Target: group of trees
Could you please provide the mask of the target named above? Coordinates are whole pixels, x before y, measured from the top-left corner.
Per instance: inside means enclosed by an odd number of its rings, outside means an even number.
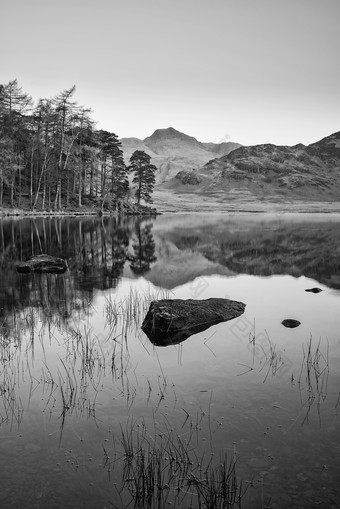
[[[156,167],[150,163],[150,156],[142,151],[137,151],[132,155],[129,167],[125,164],[121,144],[116,134],[102,130],[96,130],[90,109],[78,105],[74,99],[75,87],[63,91],[51,99],[40,99],[35,106],[31,97],[23,91],[15,79],[8,83],[0,86],[0,207],[5,206],[21,208],[28,205],[31,209],[56,210],[79,207],[85,204],[97,204],[101,206],[118,207],[121,202],[129,199],[134,195],[138,205],[142,199],[150,203],[154,184]],[[129,178],[131,171],[133,176]]]

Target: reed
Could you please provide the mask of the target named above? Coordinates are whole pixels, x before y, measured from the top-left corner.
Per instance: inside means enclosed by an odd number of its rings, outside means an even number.
[[[327,394],[329,371],[329,348],[328,339],[325,351],[321,351],[321,338],[315,342],[311,335],[306,345],[303,345],[303,359],[301,365],[300,373],[298,379],[298,384],[303,407],[306,407],[306,413],[301,425],[308,422],[311,410],[314,405],[316,406],[319,423],[321,426],[321,414],[320,407],[322,402],[326,400]]]
[[[109,296],[105,298],[105,311],[106,323],[110,325],[111,334],[126,340],[130,332],[137,334],[139,337],[141,336],[140,329],[141,324],[148,310],[151,301],[162,299],[169,298],[170,294],[169,290],[154,290],[149,286],[147,290],[143,292],[131,287],[129,293],[123,298]]]
[[[0,403],[0,424],[5,423],[12,429],[14,425],[19,429],[23,416],[23,405],[21,400],[17,394],[17,390],[19,378],[19,372],[20,368],[17,353],[19,349],[18,347],[21,343],[17,343],[19,331],[19,329],[15,329],[14,333],[16,339],[13,341],[10,335],[8,324],[2,323],[0,326]],[[18,326],[18,321],[15,322]]]
[[[187,416],[181,430],[181,434],[175,431],[166,419],[161,429],[154,419],[154,429],[149,431],[143,419],[136,421],[129,419],[125,426],[121,428],[120,453],[115,449],[115,458],[112,462],[110,452],[104,447],[103,465],[111,472],[115,468],[122,473],[119,492],[120,499],[124,502],[123,507],[131,506],[135,508],[160,509],[170,505],[177,507],[216,509],[241,507],[242,498],[246,490],[238,479],[236,471],[237,458],[235,452],[230,459],[226,453],[222,453],[216,461],[213,453],[198,453],[197,445],[194,440],[198,426],[194,426],[191,418],[186,411]]]
[[[236,470],[237,460],[236,455],[227,456],[225,451],[215,457],[213,449],[213,431],[211,425],[211,398],[207,414],[200,410],[193,417],[183,407],[184,415],[177,431],[165,416],[161,424],[156,419],[162,416],[161,403],[169,396],[168,391],[175,387],[167,379],[156,350],[146,341],[140,330],[140,325],[152,300],[168,297],[168,293],[147,292],[142,294],[132,289],[125,298],[106,298],[104,312],[108,332],[100,337],[95,336],[89,321],[77,326],[69,320],[61,326],[55,323],[49,324],[32,313],[27,316],[25,333],[20,336],[20,348],[13,350],[13,339],[1,338],[0,351],[4,367],[1,372],[0,390],[5,410],[0,419],[20,424],[23,408],[15,393],[18,381],[20,364],[36,398],[38,387],[44,397],[45,408],[59,416],[60,426],[59,446],[61,446],[66,420],[75,415],[96,419],[97,401],[103,388],[103,379],[108,373],[112,378],[112,389],[118,390],[125,397],[129,415],[137,393],[138,379],[127,376],[130,361],[129,340],[131,334],[137,335],[145,348],[151,348],[158,364],[157,374],[145,378],[147,404],[153,399],[153,425],[150,430],[143,419],[136,421],[129,419],[116,434],[113,452],[105,442],[102,464],[107,471],[121,472],[121,480],[116,484],[121,507],[152,508],[163,508],[168,502],[174,506],[202,508],[225,508],[240,507],[245,490],[238,479]],[[56,352],[52,361],[45,349],[48,341],[54,345]],[[81,461],[74,457],[68,458],[76,470],[80,467]],[[21,349],[25,356],[25,368],[20,360]],[[178,359],[180,364],[182,349],[181,344],[178,348]],[[202,428],[207,435],[202,438]],[[38,325],[41,330],[37,336]]]
[[[266,368],[267,370],[263,382],[265,382],[270,374],[273,376],[277,375],[281,368],[284,364],[284,360],[281,351],[278,351],[276,346],[270,339],[267,331],[265,331],[267,340],[267,342],[260,345],[264,355],[265,361],[261,370]]]

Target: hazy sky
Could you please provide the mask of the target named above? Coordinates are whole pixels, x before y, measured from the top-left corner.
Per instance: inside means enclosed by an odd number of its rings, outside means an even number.
[[[340,0],[0,0],[0,84],[17,77],[20,85],[35,99],[53,96],[64,89],[77,85],[75,97],[79,104],[92,108],[97,127],[113,131],[120,137],[131,136],[145,138],[158,128],[173,127],[202,141],[220,142],[224,137],[245,144],[270,143],[282,144],[311,143],[340,130]]]

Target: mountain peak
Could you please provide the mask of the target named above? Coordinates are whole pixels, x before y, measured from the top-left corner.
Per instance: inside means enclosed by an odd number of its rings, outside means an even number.
[[[162,141],[163,140],[177,140],[186,141],[192,143],[199,143],[196,138],[187,135],[179,131],[172,127],[167,127],[169,128],[156,129],[152,135],[148,137],[143,140],[145,143]]]
[[[157,179],[157,183],[170,181],[181,171],[201,167],[209,161],[217,156],[223,156],[239,146],[239,144],[229,142],[220,144],[210,143],[202,143],[195,138],[179,131],[172,127],[155,130],[153,134],[143,140],[139,140],[135,138],[125,138],[121,139],[126,161],[128,162],[130,157],[134,150],[143,150],[153,158],[153,163],[158,167]]]

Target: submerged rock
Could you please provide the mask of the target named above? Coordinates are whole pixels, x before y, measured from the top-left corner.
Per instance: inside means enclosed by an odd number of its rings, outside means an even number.
[[[321,289],[316,287],[314,288],[307,289],[304,291],[308,292],[317,293],[324,291]]]
[[[24,262],[17,265],[17,271],[21,273],[28,273],[32,272],[41,273],[64,273],[67,269],[67,264],[65,260],[50,255],[44,254],[39,255],[34,255],[29,258]]]
[[[148,337],[152,343],[158,346],[164,346],[180,343],[192,335],[205,330],[214,325],[224,321],[227,321],[242,315],[245,309],[245,304],[241,302],[220,298],[211,298],[204,300],[195,300],[167,299],[151,302],[148,312],[142,324],[142,329]]]
[[[286,319],[281,322],[282,324],[283,325],[288,328],[293,328],[298,327],[301,323],[300,321],[293,319]]]

